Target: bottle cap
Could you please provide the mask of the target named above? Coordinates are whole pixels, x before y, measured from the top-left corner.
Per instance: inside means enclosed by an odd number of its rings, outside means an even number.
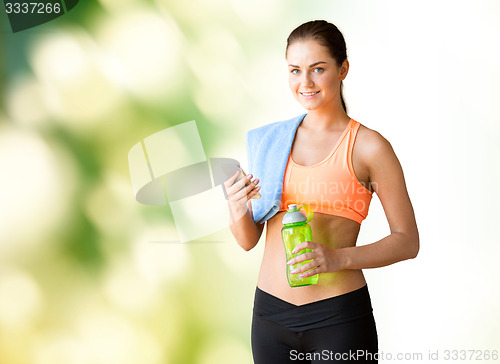
[[[303,205],[299,207],[296,203],[288,205],[288,211],[284,215],[282,221],[283,224],[288,224],[300,222],[308,222],[312,220],[313,216],[313,212],[311,208],[307,205]],[[298,210],[302,209],[303,207],[305,211],[307,216],[306,218],[303,213]]]

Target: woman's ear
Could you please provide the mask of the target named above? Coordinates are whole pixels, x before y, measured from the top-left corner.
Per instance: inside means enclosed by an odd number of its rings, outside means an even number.
[[[343,81],[346,77],[348,73],[349,67],[349,63],[347,59],[345,60],[344,60],[340,68],[339,73],[339,80]]]

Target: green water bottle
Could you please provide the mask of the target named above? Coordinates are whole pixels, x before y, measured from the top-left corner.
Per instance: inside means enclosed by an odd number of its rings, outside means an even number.
[[[282,220],[283,226],[281,233],[286,255],[286,261],[306,252],[311,252],[311,249],[305,249],[295,254],[291,253],[296,246],[305,241],[312,241],[312,233],[310,225],[308,223],[313,219],[313,212],[309,205],[303,205],[299,207],[295,204],[290,204],[287,211],[284,215]],[[291,271],[311,261],[309,260],[293,265],[286,265],[286,274],[290,287],[296,287],[316,284],[318,281],[318,274],[301,279],[300,274],[291,274]],[[303,208],[305,210],[307,217],[298,210]]]

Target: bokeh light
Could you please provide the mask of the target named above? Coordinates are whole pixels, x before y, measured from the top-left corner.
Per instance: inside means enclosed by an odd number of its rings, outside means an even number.
[[[0,325],[7,329],[16,329],[19,327],[32,325],[37,316],[42,312],[43,300],[42,293],[36,281],[26,273],[21,271],[10,271],[5,268],[1,270],[0,285]]]
[[[16,254],[27,254],[34,253],[39,249],[43,249],[42,245],[45,237],[55,231],[70,207],[69,205],[74,187],[76,175],[70,160],[64,156],[64,151],[49,146],[46,140],[28,129],[15,128],[4,124],[0,126],[0,162],[2,178],[0,192],[0,249],[0,260]]]
[[[112,84],[101,68],[99,60],[99,49],[91,37],[84,30],[70,27],[42,35],[34,44],[31,51],[31,61],[33,69],[43,88],[43,93],[46,98],[46,104],[57,119],[70,124],[72,127],[87,131],[119,105],[121,95],[119,89]],[[26,100],[26,106],[30,102]]]
[[[180,85],[183,66],[179,59],[181,51],[181,35],[173,20],[160,15],[155,11],[144,6],[139,6],[119,11],[109,19],[104,20],[98,31],[98,41],[102,48],[104,54],[110,61],[107,68],[108,74],[116,83],[135,96],[146,102],[156,102],[160,103],[171,94],[178,92]]]
[[[7,112],[11,120],[15,120],[19,123],[28,126],[35,126],[47,121],[49,118],[49,111],[45,102],[44,89],[34,78],[24,75],[16,78],[11,84],[11,88],[8,92],[7,108]]]

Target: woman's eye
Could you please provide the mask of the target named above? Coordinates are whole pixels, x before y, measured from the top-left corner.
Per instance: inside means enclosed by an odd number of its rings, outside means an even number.
[[[314,71],[318,73],[320,73],[324,71],[324,69],[320,67],[316,68],[314,68]]]
[[[300,71],[297,69],[292,69],[290,72],[293,74],[298,74]]]

